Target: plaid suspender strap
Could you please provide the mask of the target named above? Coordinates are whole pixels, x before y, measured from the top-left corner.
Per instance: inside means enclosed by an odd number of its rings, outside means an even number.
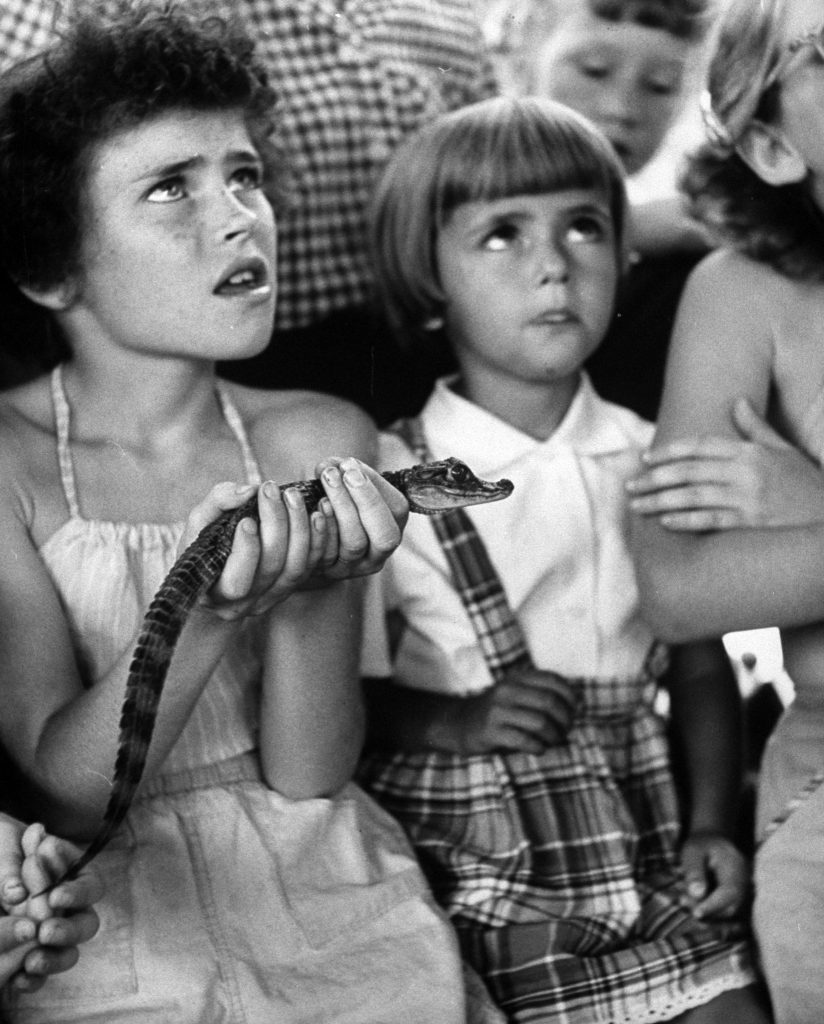
[[[522,630],[511,609],[502,584],[484,545],[465,509],[456,509],[449,512],[429,517],[448,563],[455,585],[470,619],[481,649],[494,681],[498,682],[509,668],[514,666],[531,667],[532,662]],[[395,423],[391,429],[404,439],[420,461],[427,461],[430,457],[419,418],[410,418]]]

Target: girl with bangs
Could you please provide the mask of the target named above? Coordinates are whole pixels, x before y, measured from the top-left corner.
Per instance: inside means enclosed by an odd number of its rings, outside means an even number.
[[[623,265],[624,193],[622,169],[607,141],[578,114],[546,99],[488,100],[439,119],[398,151],[375,191],[372,242],[379,296],[402,341],[450,345],[460,369],[438,383],[420,415],[381,435],[382,468],[454,452],[491,477],[508,476],[516,485],[512,497],[471,517],[462,512],[409,524],[403,541],[382,573],[385,617],[368,650],[370,721],[370,744],[359,769],[362,782],[405,825],[438,899],[455,924],[465,958],[478,970],[508,1020],[552,1022],[739,1021],[767,1021],[757,999],[748,938],[740,917],[747,886],[746,864],[731,840],[738,788],[737,694],[721,644],[712,640],[664,651],[641,617],[628,544],[624,489],[653,430],[632,412],[599,399],[582,367],[607,330]],[[668,750],[667,726],[681,747],[686,768],[687,814],[680,810]],[[662,685],[670,689],[671,723],[657,709]]]

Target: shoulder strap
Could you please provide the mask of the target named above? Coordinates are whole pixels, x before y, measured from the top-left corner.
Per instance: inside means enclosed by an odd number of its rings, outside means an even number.
[[[468,614],[489,670],[496,682],[514,665],[531,666],[532,662],[520,624],[511,609],[501,581],[490,559],[486,548],[465,509],[456,509],[449,512],[429,517],[448,563],[456,589]],[[424,462],[430,457],[420,418],[400,420],[390,428],[409,445],[417,458]]]
[[[76,482],[70,444],[70,410],[62,376],[62,364],[58,364],[51,372],[51,393],[55,418],[57,441],[57,453],[62,487],[71,518],[76,519],[80,516]]]
[[[228,389],[222,381],[216,380],[216,387],[217,394],[225,420],[235,436],[241,450],[247,483],[259,486],[263,480],[258,463],[251,445],[242,419],[232,399]]]

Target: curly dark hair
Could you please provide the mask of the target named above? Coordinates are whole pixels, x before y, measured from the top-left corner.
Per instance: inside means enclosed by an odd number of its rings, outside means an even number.
[[[105,15],[81,13],[53,48],[14,67],[0,79],[0,264],[14,282],[40,288],[61,284],[76,271],[83,229],[82,202],[92,147],[116,132],[173,109],[217,110],[242,109],[251,138],[263,158],[266,191],[277,200],[282,180],[282,161],[273,137],[275,96],[265,70],[254,55],[254,44],[238,21],[208,16],[199,20],[170,0],[123,0]]]
[[[780,186],[766,184],[741,156],[737,147],[753,120],[773,124],[779,109],[780,84],[773,81],[773,73],[782,58],[781,38],[776,29],[781,8],[777,0],[764,0],[756,5],[749,0],[729,0],[717,26],[708,73],[705,116],[710,126],[711,141],[701,146],[689,159],[679,181],[694,216],[706,224],[722,242],[796,280],[824,280],[824,216],[812,198],[806,181]]]

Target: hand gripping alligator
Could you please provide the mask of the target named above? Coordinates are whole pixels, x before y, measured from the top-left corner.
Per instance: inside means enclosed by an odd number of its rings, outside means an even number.
[[[100,828],[85,851],[50,888],[75,877],[105,847],[128,812],[143,774],[163,686],[176,643],[195,602],[217,581],[228,558],[236,527],[243,518],[259,519],[256,494],[237,509],[226,511],[205,527],[172,566],[145,615],[129,671],[120,721],[118,750],[109,800]],[[412,512],[431,515],[458,508],[500,500],[510,495],[514,485],[507,479],[492,482],[479,479],[462,461],[452,458],[381,474],[406,497]],[[281,485],[279,489],[298,488],[309,512],[314,511],[325,492],[319,479]]]

